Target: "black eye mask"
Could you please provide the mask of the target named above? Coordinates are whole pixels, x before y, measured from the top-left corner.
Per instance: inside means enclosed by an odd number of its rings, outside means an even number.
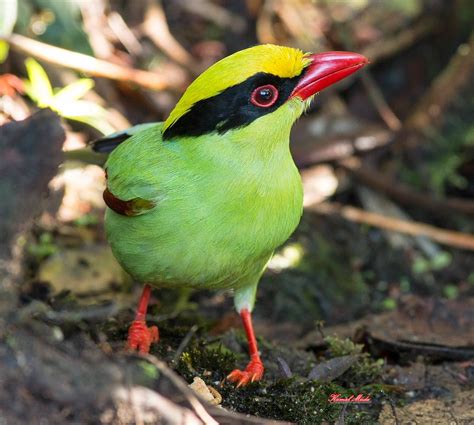
[[[198,136],[217,131],[221,135],[229,130],[248,125],[258,118],[274,111],[286,101],[305,71],[298,76],[291,78],[283,78],[265,73],[258,73],[239,84],[228,88],[215,96],[196,102],[188,112],[177,120],[171,127],[167,128],[163,135],[163,140],[170,140],[178,136]],[[268,107],[262,107],[252,104],[250,100],[254,89],[269,84],[274,86],[278,91],[278,99],[274,104]]]

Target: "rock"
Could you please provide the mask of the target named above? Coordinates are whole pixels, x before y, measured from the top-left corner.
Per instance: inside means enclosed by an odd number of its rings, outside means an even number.
[[[100,245],[98,246],[89,246],[85,248],[73,249],[62,251],[48,258],[40,267],[38,278],[42,281],[49,282],[55,292],[59,292],[63,290],[69,290],[76,294],[98,293],[108,291],[114,285],[119,285],[125,282],[126,276],[118,263],[115,259],[109,247]]]

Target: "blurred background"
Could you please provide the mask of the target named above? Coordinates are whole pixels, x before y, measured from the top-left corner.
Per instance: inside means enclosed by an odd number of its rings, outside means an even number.
[[[212,63],[233,52],[262,42],[287,45],[307,51],[350,50],[366,55],[372,64],[364,71],[321,93],[292,132],[292,150],[305,187],[305,213],[300,226],[289,242],[276,253],[261,283],[255,316],[258,334],[284,348],[295,343],[302,352],[320,355],[329,346],[326,336],[334,333],[360,343],[374,358],[382,357],[406,368],[393,373],[417,375],[408,365],[420,356],[448,362],[472,359],[474,271],[474,8],[471,0],[237,0],[128,0],[0,0],[0,125],[27,118],[41,108],[50,108],[62,117],[66,134],[63,150],[72,151],[101,136],[139,123],[164,120],[189,83]],[[52,182],[43,213],[19,240],[24,252],[21,304],[39,303],[54,312],[75,311],[56,323],[67,338],[83,332],[102,347],[120,347],[140,289],[120,269],[105,242],[103,230],[103,201],[104,175],[97,158],[85,158],[69,153]],[[181,292],[157,290],[153,316],[162,328],[164,343],[176,349],[182,339],[170,337],[193,329],[190,339],[216,339],[235,348],[228,331],[240,324],[225,293]],[[424,397],[438,397],[426,381],[411,389]],[[468,382],[474,373],[472,363],[458,371]],[[277,364],[270,377],[286,371]],[[294,353],[284,360],[294,368],[289,359],[300,358]],[[42,155],[32,147],[30,154]]]

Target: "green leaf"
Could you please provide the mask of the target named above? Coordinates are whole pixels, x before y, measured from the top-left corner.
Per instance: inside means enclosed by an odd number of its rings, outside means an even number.
[[[445,251],[443,251],[439,253],[431,260],[431,266],[433,270],[441,270],[450,265],[452,261],[452,257],[450,253]]]
[[[74,225],[81,227],[85,227],[95,225],[99,222],[99,219],[96,213],[86,213],[73,221]]]
[[[107,111],[99,105],[88,101],[80,100],[58,105],[54,104],[53,109],[65,118],[85,123],[95,128],[104,134],[110,134],[117,130],[107,121]]]
[[[387,310],[392,310],[396,309],[397,305],[397,303],[395,299],[388,297],[390,298],[385,298],[382,303],[383,308]]]
[[[105,118],[97,116],[77,116],[75,117],[65,117],[67,118],[84,123],[96,129],[104,135],[112,133],[116,131],[116,128],[115,128],[105,120]]]
[[[411,284],[409,279],[405,276],[403,276],[400,280],[400,290],[405,293],[410,292]]]
[[[2,40],[0,40],[0,64],[4,63],[8,56],[9,50],[9,45],[6,41]]]
[[[469,127],[470,128],[466,131],[465,140],[465,145],[470,146],[474,146],[474,125],[473,125]]]
[[[417,256],[419,257],[416,257],[412,265],[412,269],[415,274],[420,274],[428,272],[430,269],[430,264],[428,260],[421,256]]]
[[[422,10],[423,5],[421,0],[393,0],[387,3],[393,10],[409,17],[415,17],[419,15]]]
[[[53,97],[53,90],[48,77],[44,69],[37,61],[32,58],[26,58],[25,64],[29,81],[25,88],[28,95],[41,107],[49,106]]]
[[[71,101],[75,101],[79,99],[85,95],[89,90],[93,88],[95,83],[92,79],[84,78],[76,81],[68,85],[57,92],[54,96],[53,100],[54,104],[58,104],[63,102],[66,103]]]
[[[156,367],[149,363],[143,362],[145,361],[141,361],[140,360],[139,365],[147,376],[152,379],[157,379],[159,375],[159,371],[156,368]]]
[[[445,297],[452,300],[452,299],[456,299],[459,295],[459,290],[457,286],[452,284],[447,284],[443,289],[443,290]]]
[[[107,111],[99,105],[95,103],[87,101],[81,100],[71,101],[73,102],[62,103],[52,102],[53,109],[56,109],[58,113],[63,116],[72,118],[80,116],[87,116],[91,115],[104,117],[107,115]]]
[[[17,0],[2,0],[0,7],[0,37],[8,37],[12,32],[16,22],[17,18],[18,11],[18,7]]]

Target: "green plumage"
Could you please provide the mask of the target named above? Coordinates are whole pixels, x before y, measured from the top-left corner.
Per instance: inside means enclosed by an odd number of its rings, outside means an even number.
[[[288,238],[297,226],[302,212],[302,189],[300,177],[289,152],[289,137],[291,126],[304,110],[304,102],[293,98],[270,114],[260,117],[247,126],[231,130],[222,135],[215,133],[163,142],[161,136],[162,124],[143,130],[124,142],[112,152],[107,162],[108,188],[113,195],[124,201],[139,198],[153,202],[156,206],[136,216],[128,217],[106,209],[106,231],[114,253],[121,265],[137,280],[157,286],[208,288],[232,288],[236,290],[236,307],[253,307],[256,285],[273,251]]]

